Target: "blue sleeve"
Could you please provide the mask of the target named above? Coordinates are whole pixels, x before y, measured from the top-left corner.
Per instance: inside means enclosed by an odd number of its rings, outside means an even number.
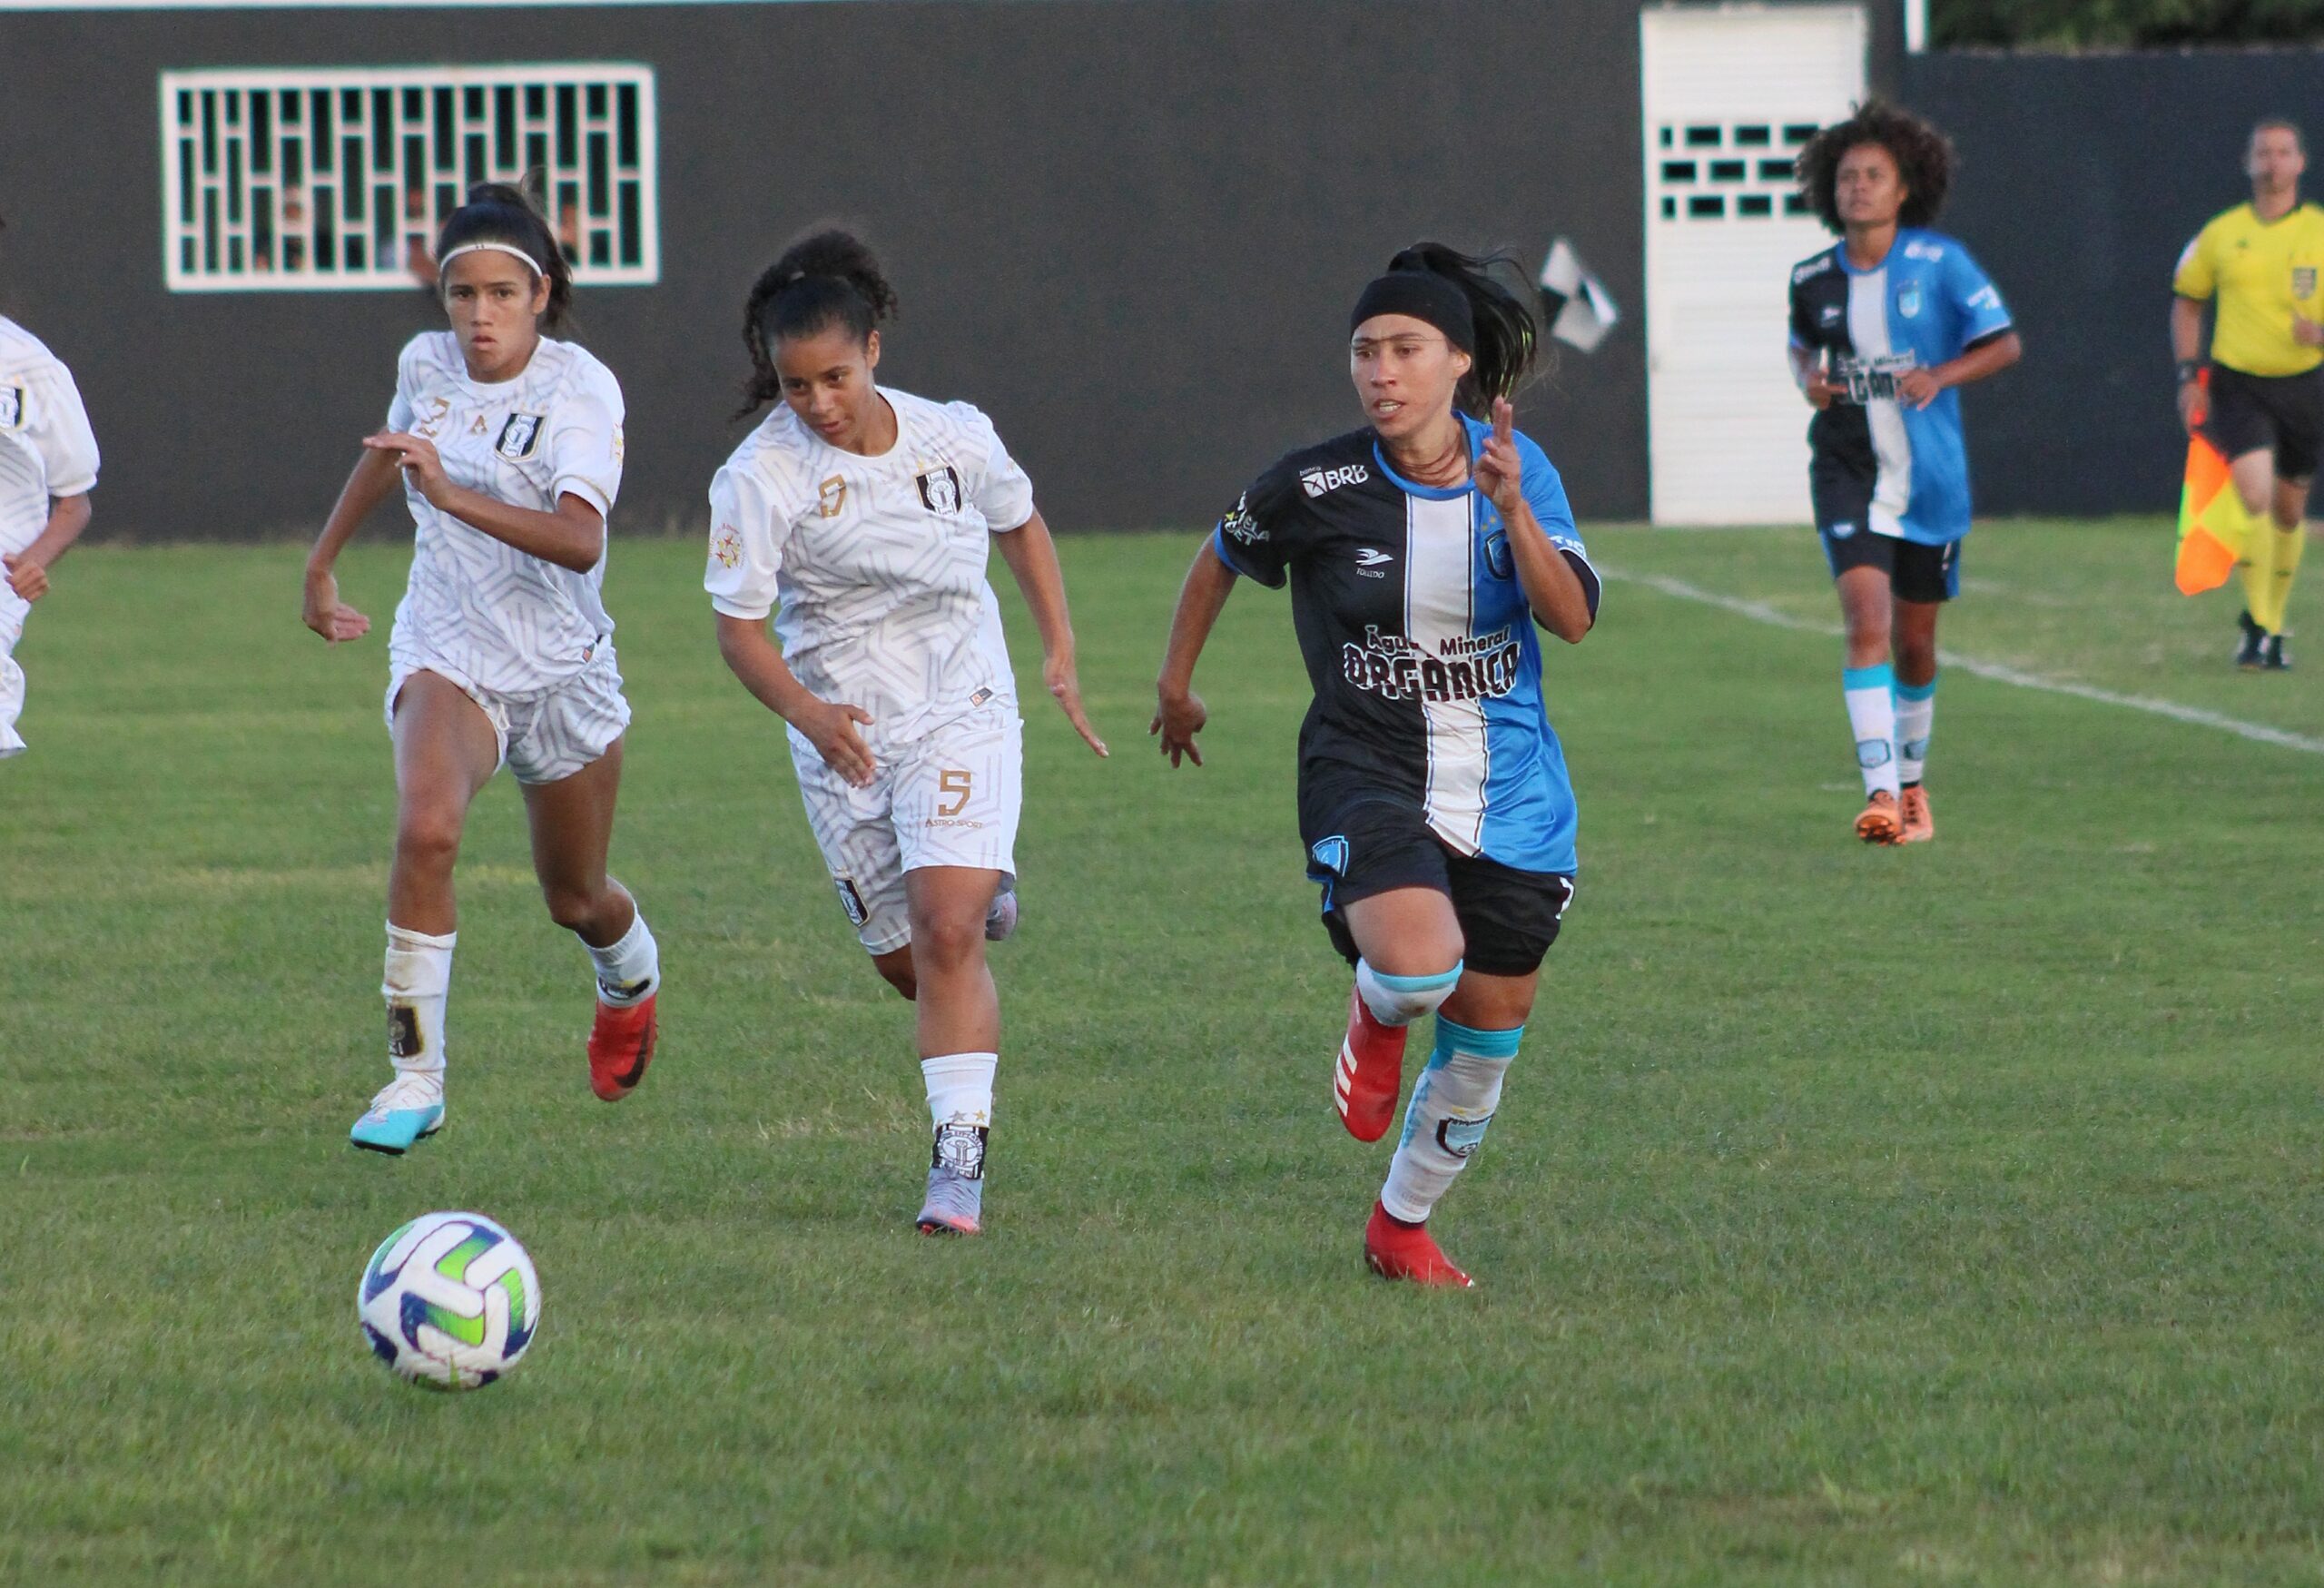
[[[1535,517],[1555,547],[1564,556],[1583,585],[1593,622],[1598,612],[1602,585],[1589,559],[1559,473],[1541,449],[1521,432],[1515,437],[1523,469],[1522,492]]]
[[[1964,348],[2011,329],[2012,319],[1994,283],[1965,249],[1955,241],[1947,247],[1944,262],[1945,290],[1960,328],[1960,340]]]

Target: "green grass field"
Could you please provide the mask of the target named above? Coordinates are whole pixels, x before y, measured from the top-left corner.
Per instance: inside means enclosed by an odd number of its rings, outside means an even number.
[[[1942,693],[1932,776],[1937,843],[1868,853],[1846,835],[1858,800],[1829,640],[1669,596],[1634,577],[1665,577],[1826,622],[1832,598],[1809,536],[1602,531],[1592,548],[1615,571],[1599,633],[1550,658],[1550,695],[1581,795],[1585,876],[1492,1138],[1436,1220],[1477,1293],[1415,1293],[1365,1276],[1357,1237],[1389,1151],[1346,1139],[1327,1100],[1346,978],[1313,922],[1290,800],[1293,733],[1306,695],[1280,596],[1238,592],[1205,668],[1210,766],[1170,774],[1145,745],[1153,666],[1192,536],[1068,542],[1090,704],[1117,755],[1097,764],[1043,701],[1030,704],[1024,932],[997,955],[1008,1026],[985,1239],[937,1244],[911,1231],[927,1149],[908,1011],[863,965],[812,851],[775,725],[723,672],[690,540],[619,545],[607,587],[636,714],[615,858],[664,943],[663,1047],[647,1087],[613,1109],[586,1089],[586,961],[538,910],[514,788],[487,791],[463,855],[448,1129],[400,1161],[350,1152],[344,1131],[385,1072],[378,984],[391,794],[379,696],[405,550],[382,530],[348,558],[345,588],[381,628],[333,652],[299,627],[297,549],[90,548],[66,561],[25,644],[34,754],[0,767],[0,1579],[27,1584],[2051,1583],[2317,1583],[2324,1566],[2324,1116],[2319,1110],[2324,757],[2131,710],[1956,674]],[[2316,673],[2255,678],[2226,668],[2235,600],[2171,593],[2168,528],[2153,522],[1981,528],[1945,639],[1965,655],[2316,736],[2324,729]],[[473,1207],[507,1221],[538,1261],[547,1319],[519,1374],[473,1396],[427,1396],[380,1371],[355,1327],[355,1280],[374,1243],[410,1215]]]

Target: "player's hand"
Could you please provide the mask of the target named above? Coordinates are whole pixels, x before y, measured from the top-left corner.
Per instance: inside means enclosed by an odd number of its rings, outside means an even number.
[[[1157,708],[1149,726],[1149,735],[1159,736],[1158,751],[1168,758],[1174,769],[1181,764],[1182,756],[1199,767],[1204,763],[1195,735],[1206,726],[1208,714],[1201,698],[1189,690],[1182,693],[1159,692]]]
[[[1506,518],[1514,516],[1522,502],[1522,460],[1514,444],[1512,407],[1505,398],[1496,398],[1492,406],[1492,427],[1473,470],[1476,486]]]
[[[2293,339],[2301,345],[2312,347],[2324,347],[2324,323],[2310,319],[2295,311],[2293,317]]]
[[[1044,684],[1078,735],[1099,757],[1109,757],[1109,750],[1089,722],[1083,706],[1074,654],[1068,651],[1045,658],[1043,668]]]
[[[1898,399],[1916,409],[1925,409],[1944,390],[1944,385],[1932,369],[1915,368],[1905,371],[1896,377],[1895,388]]]
[[[22,555],[0,556],[0,566],[5,567],[6,585],[19,598],[28,603],[36,600],[49,589],[50,584],[44,565]]]
[[[2177,396],[2177,406],[2182,423],[2191,436],[2209,419],[2209,393],[2200,382],[2189,380],[2180,385]]]
[[[362,443],[366,448],[392,454],[402,471],[407,483],[432,505],[442,508],[452,487],[436,447],[429,439],[408,433],[385,431],[366,438]]]
[[[310,573],[306,582],[302,620],[308,627],[331,644],[355,639],[367,633],[371,624],[367,616],[340,601],[335,576],[330,572]]]
[[[1809,372],[1803,392],[1813,408],[1819,411],[1831,408],[1842,389],[1832,384],[1824,370],[1819,367]]]
[[[857,725],[872,725],[874,718],[859,705],[816,701],[791,718],[791,725],[809,739],[825,764],[854,787],[869,786],[877,769],[873,758],[857,730]]]

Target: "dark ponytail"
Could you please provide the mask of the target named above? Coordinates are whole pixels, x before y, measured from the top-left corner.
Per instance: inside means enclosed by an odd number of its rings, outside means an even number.
[[[484,182],[469,187],[463,204],[446,220],[438,237],[435,257],[440,265],[456,248],[477,243],[498,243],[517,249],[538,264],[549,285],[548,303],[539,321],[544,330],[555,331],[563,326],[572,301],[571,267],[548,222],[528,195],[515,184]]]
[[[746,303],[743,335],[753,372],[744,390],[745,404],[734,417],[743,419],[782,395],[781,380],[773,366],[773,349],[777,342],[842,327],[860,342],[867,342],[877,325],[894,317],[899,301],[868,247],[851,232],[827,228],[794,242],[754,283]]]
[[[1389,271],[1423,271],[1449,280],[1467,299],[1473,318],[1475,344],[1472,370],[1462,381],[1455,399],[1461,408],[1481,419],[1488,416],[1494,398],[1513,398],[1533,377],[1539,358],[1539,330],[1526,296],[1513,291],[1495,276],[1496,270],[1520,271],[1514,260],[1505,254],[1471,256],[1441,243],[1423,241],[1398,252],[1389,263]]]

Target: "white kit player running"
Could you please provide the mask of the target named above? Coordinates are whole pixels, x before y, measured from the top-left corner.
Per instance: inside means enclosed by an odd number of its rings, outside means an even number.
[[[1021,801],[1021,723],[996,599],[985,576],[990,547],[999,546],[1043,638],[1045,684],[1092,751],[1108,754],[1081,709],[1070,624],[1054,543],[1033,502],[1031,485],[981,413],[966,403],[938,404],[875,385],[883,321],[896,297],[862,242],[829,231],[798,242],[757,281],[745,311],[745,336],[755,370],[745,411],[782,399],[714,478],[707,577],[724,657],[749,691],[784,720],[808,817],[846,912],[880,974],[917,1006],[917,1040],[934,1133],[921,1230],[977,1234],[998,1056],[999,1005],[984,948],[1015,926],[1015,839]]]
[[[370,621],[340,600],[333,569],[340,549],[401,478],[417,531],[408,590],[396,614],[386,705],[397,767],[398,829],[389,887],[385,979],[392,1079],[350,1132],[354,1146],[399,1154],[444,1122],[445,1014],[455,937],[453,866],[470,802],[504,763],[517,775],[527,806],[535,867],[551,919],[578,935],[595,966],[598,1001],[587,1048],[592,1090],[609,1102],[635,1088],[654,1051],[659,970],[655,942],[630,893],[606,873],[628,711],[600,593],[610,513],[623,473],[623,398],[613,374],[581,347],[542,335],[559,322],[570,297],[569,268],[546,223],[517,188],[482,183],[443,225],[437,255],[450,330],[419,335],[404,350],[386,431],[370,438],[309,560],[304,619],[332,644],[361,636]]]
[[[25,703],[25,676],[12,655],[23,634],[31,604],[49,589],[47,569],[84,530],[92,517],[88,494],[95,486],[100,457],[87,417],[69,370],[39,340],[5,317],[0,317],[0,758],[14,757],[27,747],[15,727]]]

